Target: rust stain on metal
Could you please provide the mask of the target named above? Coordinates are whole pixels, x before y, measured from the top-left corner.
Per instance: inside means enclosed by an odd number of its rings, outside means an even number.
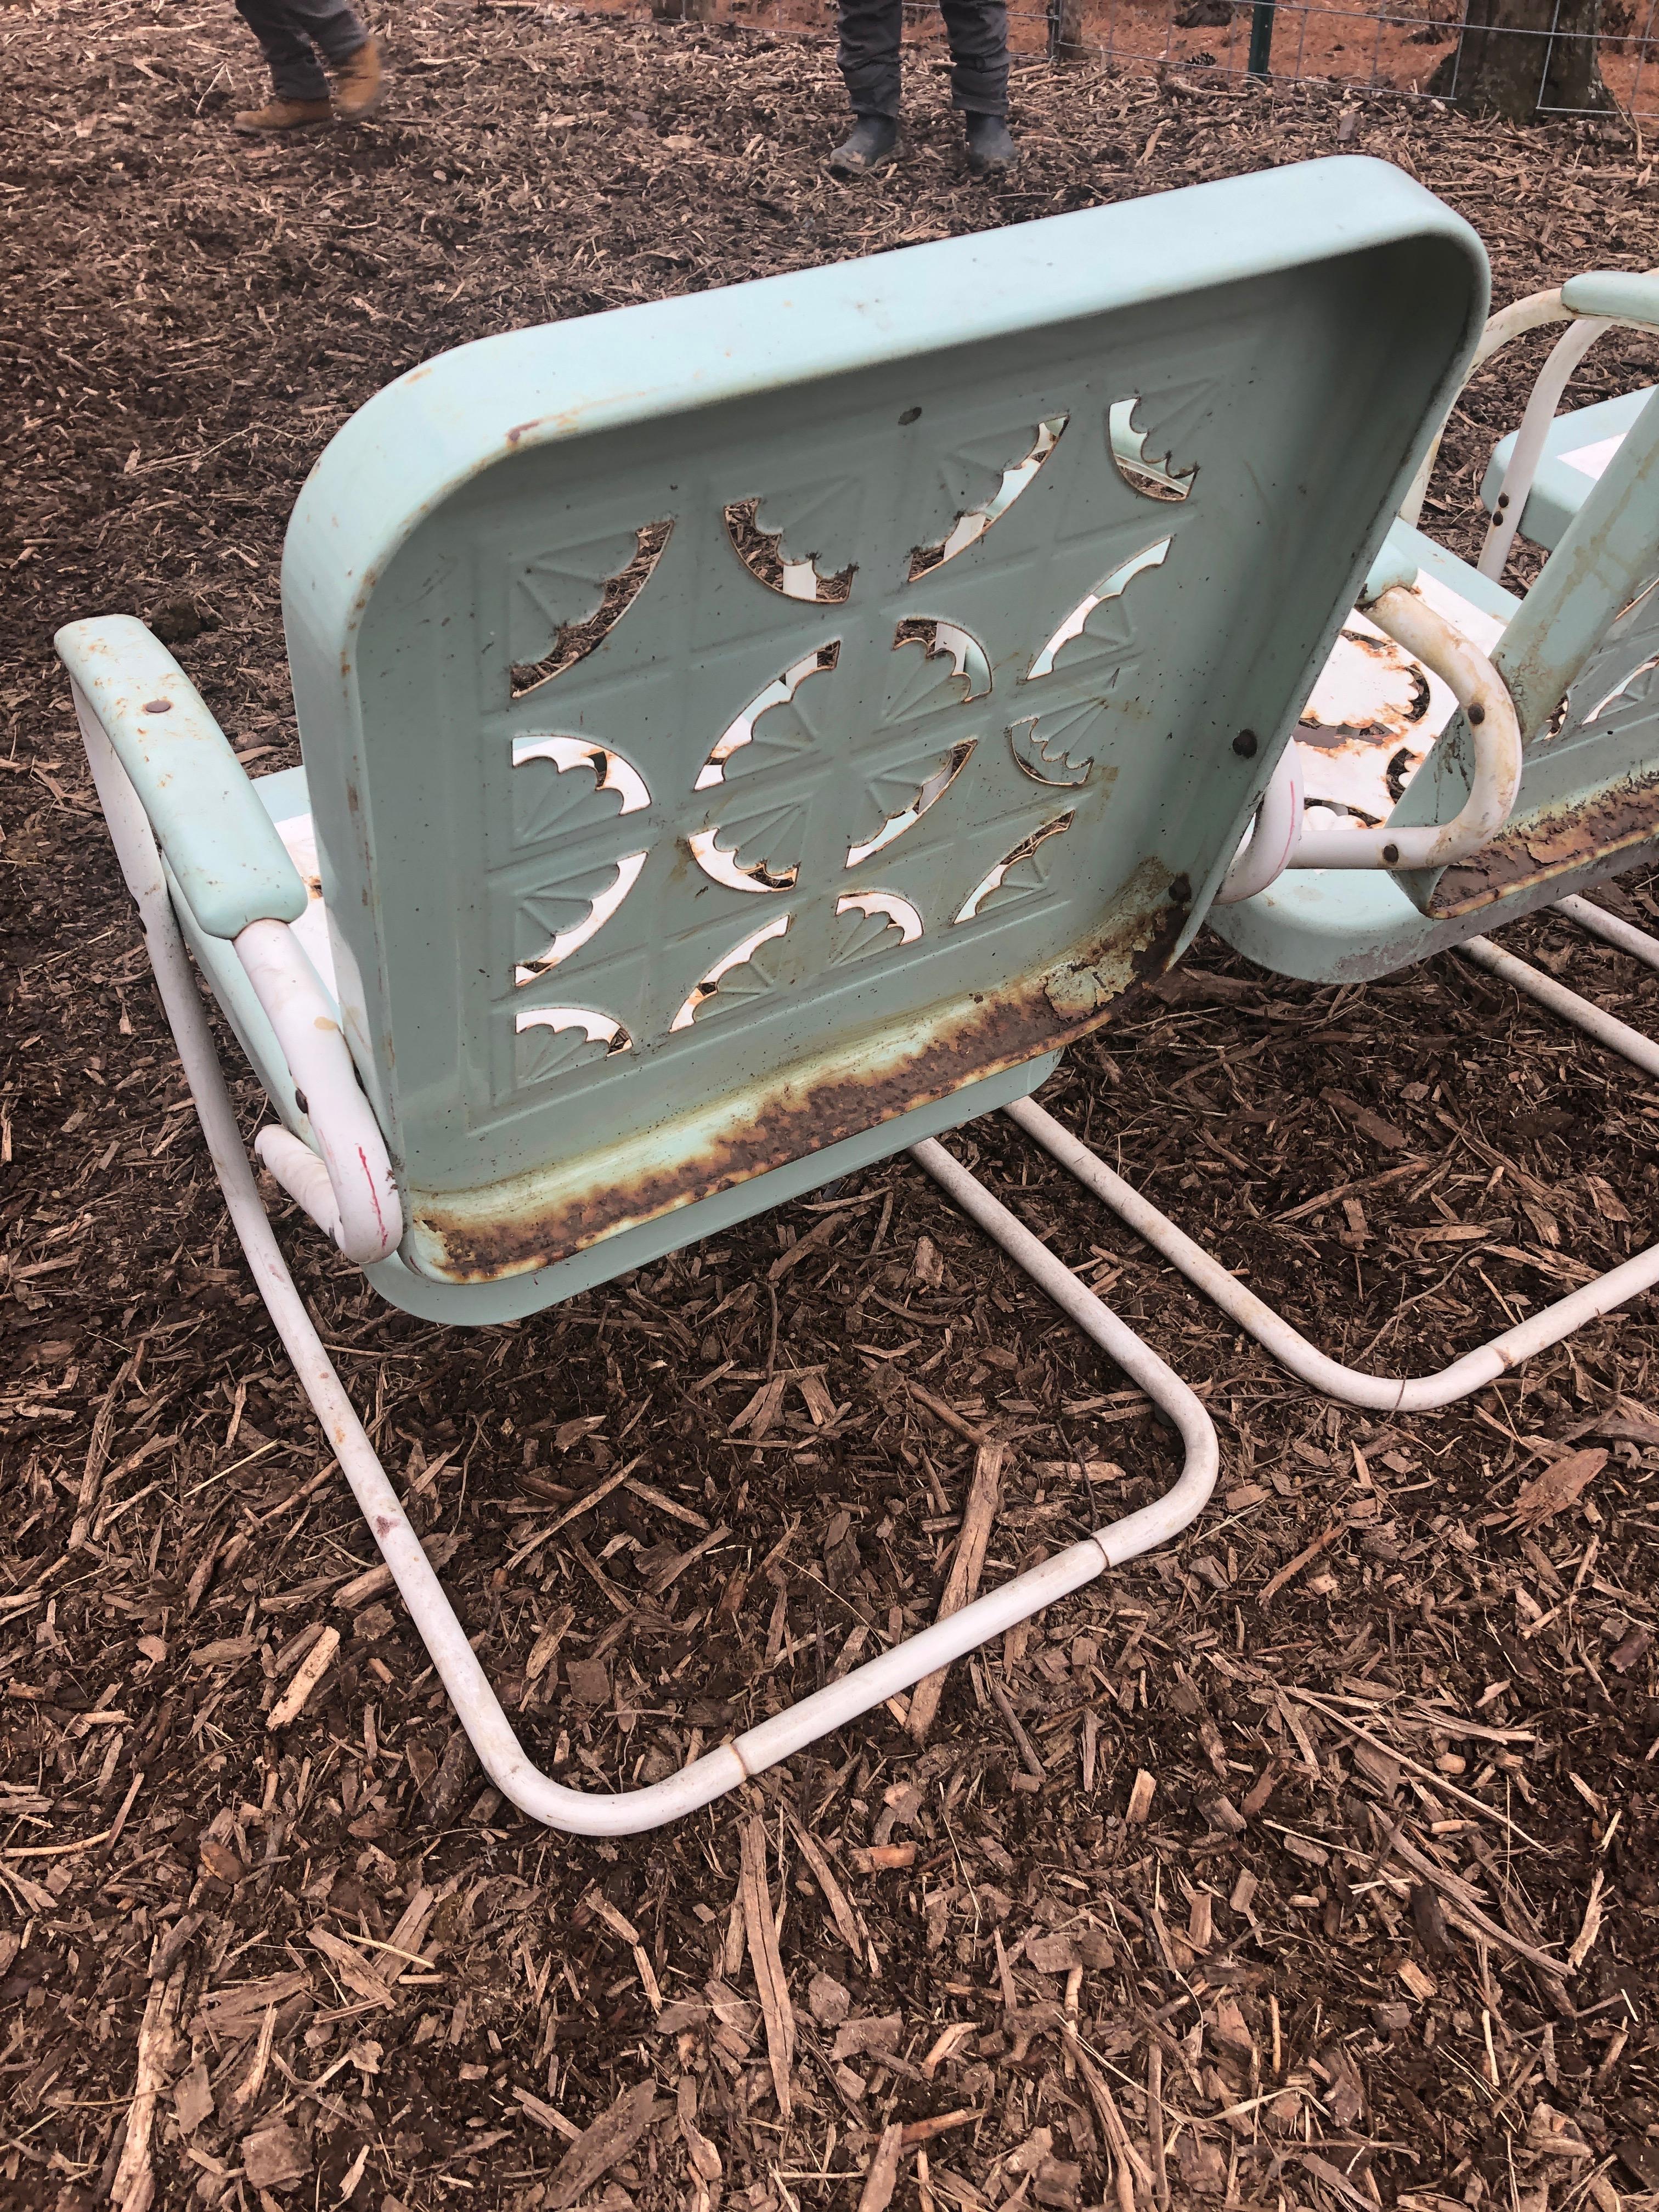
[[[609,1235],[748,1181],[1072,1042],[1101,1024],[1170,965],[1187,911],[1169,900],[1167,872],[1147,861],[1133,878],[1134,907],[1115,926],[1069,956],[1047,975],[1007,992],[981,998],[962,1018],[932,1031],[914,1052],[871,1074],[823,1078],[782,1072],[744,1128],[653,1175],[596,1188],[529,1217],[510,1215],[505,1190],[501,1215],[480,1221],[476,1193],[452,1214],[436,1205],[422,1209],[417,1225],[442,1254],[433,1267],[445,1281],[482,1282],[534,1270],[590,1246]]]
[[[1476,911],[1514,894],[1523,885],[1565,876],[1659,838],[1659,774],[1626,780],[1578,805],[1543,811],[1514,822],[1478,854],[1442,872],[1427,908],[1432,918],[1446,919]]]

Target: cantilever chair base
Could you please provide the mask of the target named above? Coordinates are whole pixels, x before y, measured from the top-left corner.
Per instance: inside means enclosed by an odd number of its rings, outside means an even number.
[[[94,779],[128,886],[138,906],[153,969],[230,1217],[263,1298],[380,1551],[486,1774],[520,1811],[568,1832],[614,1836],[644,1832],[695,1810],[902,1691],[1120,1564],[1176,1535],[1200,1513],[1213,1489],[1219,1460],[1215,1431],[1198,1396],[966,1170],[930,1139],[912,1147],[912,1156],[1167,1415],[1182,1438],[1185,1462],[1176,1483],[1152,1504],[1122,1517],[653,1785],[607,1796],[574,1790],[539,1771],[519,1741],[331,1363],[283,1258],[251,1170],[174,909],[167,878],[141,802],[94,717],[83,723]]]
[[[1030,1098],[1007,1107],[1008,1116],[1299,1380],[1342,1402],[1376,1410],[1406,1413],[1438,1410],[1472,1394],[1513,1367],[1659,1284],[1659,1244],[1652,1245],[1433,1375],[1397,1379],[1355,1370],[1330,1358],[1241,1284],[1225,1267]],[[1659,1076],[1659,1044],[1486,939],[1476,937],[1455,949],[1650,1075]],[[1592,933],[1659,969],[1659,941],[1579,899],[1564,901],[1559,910]]]

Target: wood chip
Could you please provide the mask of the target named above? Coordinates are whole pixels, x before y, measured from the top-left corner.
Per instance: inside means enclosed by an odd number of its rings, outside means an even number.
[[[119,2212],[147,2212],[154,2201],[155,2184],[150,2162],[150,2148],[156,2101],[171,2072],[176,2014],[186,1969],[180,1965],[164,1983],[152,1984],[139,2030],[133,2091],[128,2108],[124,2146],[111,2189],[111,2200]]]
[[[780,2113],[787,2121],[792,2111],[792,2078],[796,2033],[794,2016],[779,1948],[767,1876],[768,1840],[765,1824],[758,1814],[745,1819],[740,1832],[742,1862],[739,1891],[750,1958],[764,2022],[771,2069]]]
[[[978,1446],[950,1574],[939,1603],[937,1618],[942,1620],[962,1609],[977,1593],[991,1531],[1000,1504],[1006,1448],[988,1442]],[[940,1703],[948,1670],[943,1668],[921,1679],[910,1695],[907,1730],[919,1746],[925,1744]]]
[[[266,1717],[266,1730],[275,1732],[289,1725],[304,1709],[309,1698],[332,1662],[340,1643],[339,1631],[331,1626],[325,1628],[301,1662],[287,1691]]]
[[[1599,1447],[1577,1450],[1557,1461],[1522,1487],[1516,1498],[1510,1527],[1533,1531],[1575,1504],[1593,1480],[1601,1472],[1610,1457],[1607,1449]]]
[[[897,2179],[900,2158],[904,2146],[905,2126],[901,2122],[884,2126],[867,2167],[857,2212],[884,2212],[893,2196]]]
[[[382,1976],[373,1968],[355,1947],[327,1929],[315,1928],[310,1932],[309,1942],[328,1961],[339,1979],[362,2000],[388,2007],[397,2002]]]
[[[657,2100],[654,2083],[648,2078],[622,2094],[590,2127],[578,2136],[546,2184],[545,2204],[555,2212],[564,2212],[623,2157],[650,2126],[674,2113],[673,2105]]]

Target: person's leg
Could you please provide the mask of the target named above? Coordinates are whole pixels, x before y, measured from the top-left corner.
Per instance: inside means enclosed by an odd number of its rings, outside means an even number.
[[[329,102],[329,88],[317,52],[299,25],[299,9],[289,0],[234,0],[237,9],[259,44],[269,67],[276,101],[310,105]]]
[[[965,115],[969,170],[980,177],[1002,173],[1014,167],[1018,154],[1006,125],[1009,68],[1006,0],[939,0],[952,55],[952,104]]]
[[[839,62],[854,112],[860,115],[876,115],[896,120],[900,109],[902,0],[839,0]]]
[[[284,0],[288,14],[336,71],[370,43],[370,33],[347,0]]]
[[[1006,0],[939,0],[952,56],[951,102],[960,112],[1006,118],[1009,70]]]

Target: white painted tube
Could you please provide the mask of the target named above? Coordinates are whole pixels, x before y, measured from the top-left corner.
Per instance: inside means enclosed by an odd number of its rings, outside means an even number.
[[[1457,398],[1485,362],[1509,343],[1532,331],[1569,318],[1569,311],[1563,306],[1559,287],[1524,297],[1492,317],[1486,325]],[[1447,424],[1443,421],[1423,459],[1400,510],[1401,519],[1413,526],[1418,523]]]
[[[363,1266],[384,1259],[397,1249],[403,1234],[401,1206],[382,1133],[365,1095],[331,1002],[303,948],[287,923],[264,919],[247,925],[234,940],[234,947],[276,1036],[320,1150],[323,1185],[307,1164],[318,1158],[287,1130],[262,1131],[255,1148],[272,1175],[333,1239],[345,1256]]]
[[[1502,949],[1490,939],[1477,935],[1455,949],[1651,1076],[1659,1077],[1659,1044],[1553,978]]]
[[[1469,856],[1493,838],[1508,819],[1519,788],[1523,760],[1516,710],[1504,680],[1490,660],[1415,592],[1395,586],[1382,592],[1363,610],[1370,619],[1447,684],[1466,712],[1471,732],[1475,768],[1468,799],[1456,816],[1443,824],[1370,827],[1317,807],[1305,813],[1290,866],[1296,870],[1339,868],[1407,870],[1443,866]]]
[[[1267,889],[1291,862],[1303,823],[1304,797],[1300,748],[1294,737],[1285,748],[1258,806],[1254,825],[1243,842],[1212,903],[1219,906],[1242,902]]]
[[[1229,1273],[1227,1270],[1036,1103],[1024,1098],[1003,1109],[1018,1126],[1298,1379],[1341,1402],[1385,1412],[1432,1412],[1456,1401],[1659,1282],[1659,1244],[1647,1249],[1431,1376],[1400,1380],[1356,1370],[1327,1357]]]
[[[1588,932],[1655,969],[1659,969],[1659,939],[1577,895],[1570,895],[1556,902],[1556,909]]]
[[[1196,1395],[939,1146],[917,1147],[923,1165],[948,1188],[975,1193],[974,1213],[1024,1267],[1041,1255],[1042,1287],[1167,1409],[1188,1444],[1184,1473],[1164,1499],[1100,1531],[653,1785],[608,1796],[571,1790],[537,1769],[519,1742],[343,1387],[289,1274],[260,1201],[144,811],[100,726],[77,693],[88,756],[125,878],[139,907],[152,965],[229,1213],[258,1288],[405,1604],[485,1772],[506,1797],[529,1816],[569,1832],[615,1837],[649,1830],[700,1808],[809,1742],[838,1728],[1120,1562],[1176,1533],[1199,1512],[1213,1487],[1218,1457],[1213,1430]]]
[[[1532,488],[1547,437],[1568,382],[1589,349],[1614,325],[1607,320],[1586,318],[1573,323],[1556,343],[1534,381],[1495,503],[1495,507],[1476,566],[1480,574],[1495,580],[1502,577]]]
[[[1056,1255],[935,1140],[928,1139],[911,1148],[911,1154],[967,1214],[1009,1255],[1083,1333],[1091,1337],[1169,1418],[1182,1437],[1188,1455],[1182,1475],[1174,1487],[1155,1503],[1095,1533],[1110,1564],[1118,1564],[1172,1538],[1195,1518],[1211,1496],[1218,1468],[1218,1446],[1212,1425],[1201,1401],[1149,1346],[1079,1279]]]

